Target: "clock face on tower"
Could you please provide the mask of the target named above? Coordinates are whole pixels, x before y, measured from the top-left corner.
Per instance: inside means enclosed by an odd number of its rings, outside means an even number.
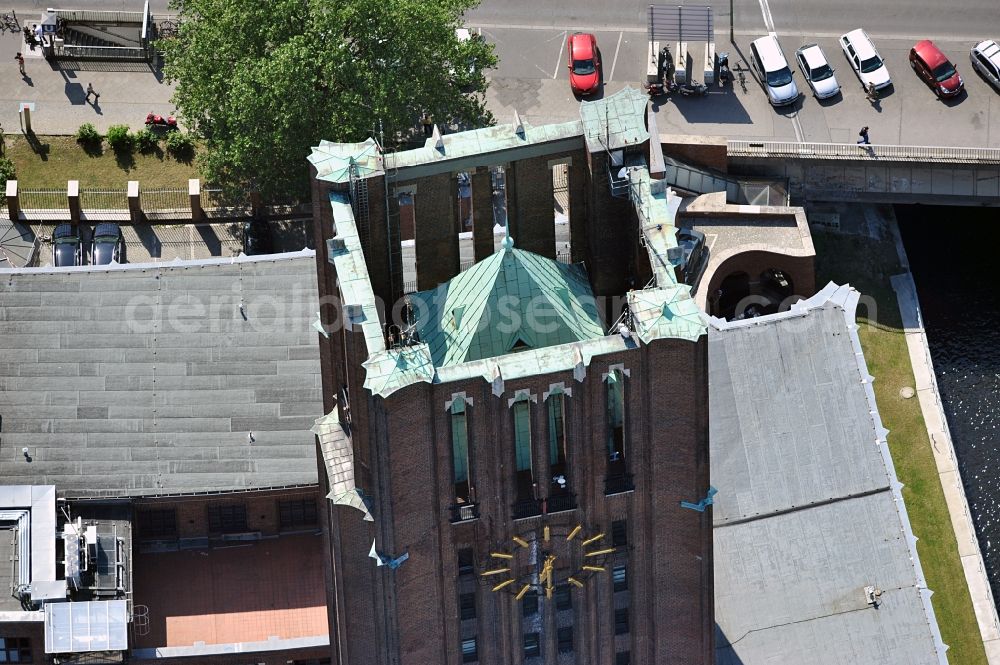
[[[495,592],[514,593],[515,599],[520,600],[533,590],[540,596],[551,598],[556,587],[565,582],[570,589],[583,588],[590,578],[606,571],[606,559],[615,552],[615,547],[606,547],[603,543],[605,533],[586,532],[583,526],[565,527],[544,525],[535,530],[511,538],[510,544],[490,553],[490,565],[480,574],[480,578]]]

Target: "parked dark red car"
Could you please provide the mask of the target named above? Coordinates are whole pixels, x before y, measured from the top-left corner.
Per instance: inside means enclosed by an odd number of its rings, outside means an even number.
[[[578,95],[588,95],[597,92],[600,81],[600,62],[595,35],[586,33],[574,33],[567,40],[569,78],[572,91]]]
[[[961,93],[964,87],[964,82],[954,66],[932,41],[924,40],[917,43],[911,50],[909,56],[910,65],[922,80],[940,97],[954,97]]]

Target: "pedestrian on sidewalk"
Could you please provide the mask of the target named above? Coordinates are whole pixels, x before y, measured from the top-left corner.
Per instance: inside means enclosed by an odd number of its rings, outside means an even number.
[[[92,85],[92,83],[88,83],[85,100],[89,101],[91,95],[95,96],[94,97],[94,104],[96,105],[99,101],[100,94],[95,91]]]
[[[870,145],[869,134],[869,127],[864,125],[859,132],[859,137],[858,144]]]
[[[426,112],[424,112],[421,117],[420,121],[423,128],[425,138],[433,135],[433,120],[431,116]]]
[[[27,76],[26,75],[24,58],[21,52],[16,52],[15,59],[18,63],[20,72],[23,77]]]

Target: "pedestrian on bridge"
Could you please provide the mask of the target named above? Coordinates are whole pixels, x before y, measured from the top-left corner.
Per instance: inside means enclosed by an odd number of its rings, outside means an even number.
[[[869,127],[864,125],[859,132],[859,137],[858,144],[870,145],[869,134]]]

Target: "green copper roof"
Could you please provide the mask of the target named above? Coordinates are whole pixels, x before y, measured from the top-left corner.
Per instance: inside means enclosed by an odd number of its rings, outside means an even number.
[[[350,175],[350,167],[353,163],[357,167],[358,177],[366,177],[383,173],[382,155],[374,139],[370,138],[361,143],[335,143],[323,140],[319,146],[313,147],[308,159],[316,168],[319,179],[337,183],[344,183],[349,181]]]
[[[663,180],[653,180],[638,151],[630,151],[634,162],[629,165],[630,197],[640,221],[643,240],[653,272],[652,284],[628,294],[629,324],[605,334],[584,267],[561,264],[514,247],[508,240],[503,249],[433,290],[412,294],[418,337],[407,345],[387,348],[350,202],[345,193],[330,193],[336,236],[327,243],[330,261],[335,264],[347,328],[363,333],[368,353],[365,363],[365,387],[383,398],[415,382],[445,383],[479,377],[491,384],[495,395],[503,394],[505,381],[571,369],[576,380],[582,382],[593,357],[624,351],[665,338],[697,340],[707,329],[688,286],[677,282],[676,267],[682,256],[677,245],[675,218],[680,202]],[[548,154],[579,140],[583,128],[590,150],[636,145],[649,139],[643,120],[647,99],[643,92],[627,89],[602,100],[581,105],[582,121],[537,127],[521,122],[448,135],[428,140],[424,147],[387,156],[384,164],[373,141],[351,144],[321,143],[310,157],[322,179],[346,183],[353,162],[362,177],[383,172],[387,166],[398,178],[402,168],[411,176],[487,163],[500,155],[515,160]]]
[[[645,124],[645,111],[649,100],[648,95],[633,88],[627,86],[623,90],[599,100],[581,103],[580,113],[588,149],[591,153],[603,150],[613,150],[642,143],[650,139]]]
[[[417,318],[417,328],[420,340],[428,345],[433,364],[438,367],[453,365],[525,351],[603,337],[605,332],[596,308],[586,272],[582,265],[567,265],[514,247],[508,239],[501,250],[435,289],[410,295]]]
[[[652,288],[628,292],[629,307],[635,326],[635,332],[645,344],[659,338],[679,338],[694,341],[706,332],[706,325],[703,316],[694,299],[690,297],[690,288],[684,284],[662,288]]]

